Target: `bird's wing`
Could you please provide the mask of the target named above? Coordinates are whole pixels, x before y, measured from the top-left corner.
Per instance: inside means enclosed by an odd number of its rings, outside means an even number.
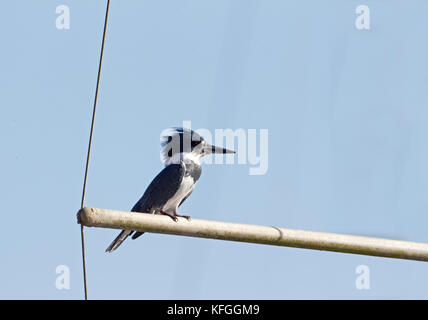
[[[134,206],[131,211],[135,212],[139,212],[148,213],[153,208],[161,208],[175,193],[178,190],[184,176],[185,170],[184,165],[180,164],[171,164],[165,167],[153,180],[150,184],[141,198]]]
[[[171,164],[164,168],[152,181],[141,198],[134,206],[131,211],[136,212],[149,213],[154,208],[159,209],[173,196],[178,189],[181,183],[185,173],[185,166],[181,164]],[[142,232],[135,232],[132,237],[132,239],[136,239],[144,233]]]

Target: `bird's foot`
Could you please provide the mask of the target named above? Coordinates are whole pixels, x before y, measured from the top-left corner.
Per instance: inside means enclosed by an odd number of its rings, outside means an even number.
[[[174,214],[166,212],[161,210],[160,213],[160,214],[169,216],[169,217],[175,221],[176,223],[178,220],[178,219]]]
[[[187,219],[189,222],[191,219],[191,217],[190,216],[180,215],[176,212],[178,211],[174,211],[174,215],[177,217],[181,217]]]
[[[191,219],[191,217],[190,216],[180,215],[177,214],[176,217],[181,217],[187,219],[189,222]]]

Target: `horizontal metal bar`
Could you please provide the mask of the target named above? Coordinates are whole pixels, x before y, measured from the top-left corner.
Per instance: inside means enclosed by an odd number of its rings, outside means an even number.
[[[170,217],[159,215],[85,207],[78,212],[78,223],[88,227],[96,227],[133,230],[144,232],[178,235],[205,238],[253,243],[311,249],[394,258],[424,261],[428,261],[428,244],[379,238],[290,229],[273,227],[194,219],[188,220],[180,217],[176,223]]]

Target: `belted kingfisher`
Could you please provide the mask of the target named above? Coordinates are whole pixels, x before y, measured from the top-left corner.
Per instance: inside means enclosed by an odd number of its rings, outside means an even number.
[[[236,152],[221,147],[217,147],[209,144],[197,133],[192,130],[184,128],[172,128],[170,132],[162,138],[162,154],[165,167],[152,181],[140,199],[134,206],[131,211],[136,212],[155,214],[163,214],[169,216],[176,222],[178,217],[182,217],[189,220],[190,216],[182,216],[177,213],[177,209],[190,195],[201,174],[201,170],[200,159],[205,155],[215,153],[227,154]],[[111,252],[118,248],[125,239],[132,234],[132,239],[136,239],[144,233],[130,230],[123,230],[118,236],[109,246],[105,252]]]

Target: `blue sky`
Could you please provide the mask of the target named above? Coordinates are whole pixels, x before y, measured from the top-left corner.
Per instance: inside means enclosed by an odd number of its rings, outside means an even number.
[[[428,108],[428,48],[426,41],[428,3],[424,1],[329,1],[301,0],[171,1],[112,1],[86,198],[87,206],[124,210],[129,210],[162,167],[159,158],[159,132],[191,120],[193,128],[269,129],[269,167],[266,175],[248,175],[249,165],[206,165],[193,195],[179,209],[196,218],[428,242],[428,144]],[[79,299],[83,297],[80,234],[75,215],[79,207],[106,1],[45,1],[8,1],[0,4],[0,60],[1,148],[0,191],[3,201],[2,257],[0,267],[0,298],[47,299]],[[103,252],[119,231],[89,228],[85,231],[89,297],[96,299],[250,299],[340,298],[351,299],[428,298],[427,263],[153,234],[123,244],[113,255]],[[363,3],[370,8],[370,30],[355,29],[355,8]],[[58,290],[55,286],[57,265],[67,265],[70,270],[70,290]],[[70,7],[70,30],[58,30],[55,25],[57,5]],[[366,264],[370,270],[370,290],[357,290],[355,268]]]

